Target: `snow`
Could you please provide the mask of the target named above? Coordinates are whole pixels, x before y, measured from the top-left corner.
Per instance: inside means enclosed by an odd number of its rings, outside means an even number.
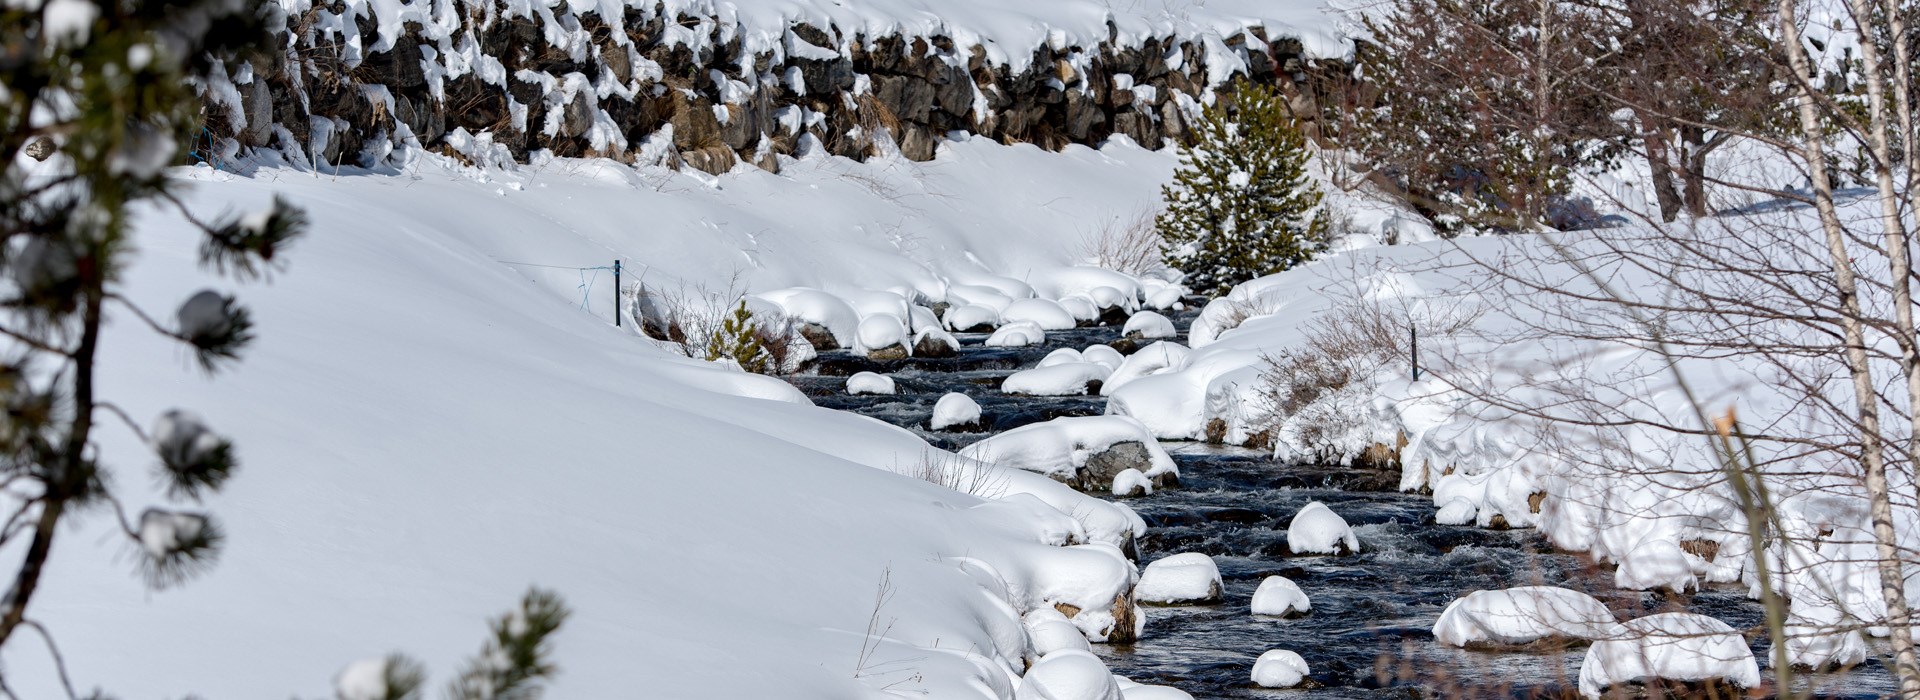
[[[1051,352],[1037,363],[1036,367],[1041,368],[1064,364],[1087,362],[1081,351],[1071,348],[1060,348]]]
[[[1345,520],[1319,501],[1312,501],[1298,511],[1288,526],[1287,537],[1289,550],[1297,554],[1324,554],[1359,553],[1360,547],[1357,538]]]
[[[1160,341],[1147,346],[1124,358],[1120,366],[1116,368],[1103,385],[1101,394],[1112,397],[1117,389],[1138,379],[1181,367],[1190,352],[1187,347],[1168,341]]]
[[[992,328],[1000,325],[1001,317],[993,308],[978,304],[966,304],[948,309],[943,319],[946,327],[954,331],[966,331],[980,327]]]
[[[899,591],[879,613],[893,621],[872,662],[914,660],[913,692],[964,697],[997,687],[1010,696],[1026,650],[1018,615],[1063,601],[1081,609],[1071,622],[1085,633],[1112,634],[1112,605],[1137,575],[1116,546],[1145,531],[1136,514],[1038,475],[947,455],[905,429],[811,405],[791,384],[680,356],[611,323],[613,293],[604,274],[583,301],[584,273],[502,263],[599,266],[621,257],[650,289],[724,292],[733,271],[757,297],[854,339],[855,313],[836,290],[912,288],[937,299],[942,279],[1068,264],[1072,244],[1036,235],[1117,198],[1145,196],[1163,155],[1121,150],[1059,154],[960,142],[911,177],[864,164],[798,160],[780,177],[743,172],[705,181],[597,161],[554,161],[520,170],[472,170],[426,155],[403,171],[326,176],[263,164],[249,178],[201,167],[174,171],[196,182],[180,194],[195,212],[254,211],[279,192],[306,209],[314,224],[271,281],[233,290],[250,311],[259,337],[242,363],[214,378],[180,361],[178,345],[112,309],[100,361],[100,391],[138,420],[186,406],[234,441],[246,466],[204,507],[219,518],[226,545],[208,574],[156,593],[129,573],[118,524],[96,513],[80,518],[47,567],[33,615],[56,633],[73,678],[159,697],[319,697],[352,660],[404,649],[442,679],[476,648],[484,622],[534,584],[560,591],[577,613],[557,638],[553,698],[627,695],[639,676],[658,697],[844,697],[865,695],[906,676],[852,677],[883,573]],[[1077,193],[1050,212],[908,214],[908,227],[926,225],[919,258],[864,237],[857,223],[899,221],[901,212],[832,173],[868,168],[893,182],[978,197],[1030,164],[1041,183],[1008,182],[1005,207],[1025,207],[1028,190]],[[201,234],[169,210],[138,211],[139,250],[124,278],[128,297],[161,306],[227,285],[197,264]],[[129,509],[165,503],[163,489],[138,476],[154,459],[139,433],[115,421],[96,429],[97,447]],[[24,698],[64,695],[42,651],[4,649],[8,685]],[[993,474],[1000,486],[985,498],[912,478],[910,470],[928,456]],[[191,539],[175,513],[156,510],[136,524],[155,551]]]
[[[1050,607],[1041,607],[1025,614],[1022,620],[1033,654],[1041,658],[1061,650],[1091,651],[1091,647],[1085,636],[1059,611]]]
[[[1221,576],[1212,558],[1204,553],[1180,553],[1161,558],[1146,566],[1135,589],[1135,596],[1140,602],[1169,605],[1218,602],[1225,588]]]
[[[373,657],[349,663],[335,678],[335,697],[339,700],[388,700],[391,696],[388,685],[391,657]]]
[[[1022,347],[1043,344],[1045,340],[1045,331],[1032,322],[1022,321],[1005,324],[996,329],[983,343],[989,347]]]
[[[857,329],[855,350],[859,352],[868,352],[905,345],[906,331],[902,317],[885,314],[875,314],[863,318]]]
[[[1550,639],[1575,640],[1593,640],[1617,636],[1621,629],[1611,611],[1598,600],[1582,592],[1552,586],[1528,586],[1499,590],[1476,591],[1449,604],[1433,627],[1433,634],[1439,643],[1461,647],[1483,644],[1517,646]]]
[[[985,462],[1045,474],[1069,477],[1084,468],[1090,458],[1120,443],[1135,442],[1145,445],[1150,463],[1145,475],[1149,477],[1178,473],[1177,466],[1161,445],[1138,422],[1124,417],[1105,416],[1058,418],[1009,430],[968,446],[961,451],[962,455]]]
[[[1585,697],[1599,697],[1606,688],[1625,683],[1655,679],[1683,681],[1722,680],[1741,688],[1755,688],[1760,681],[1758,664],[1740,633],[1719,619],[1697,614],[1676,612],[1651,615],[1626,622],[1620,637],[1597,641],[1589,649],[1581,666],[1579,688]]]
[[[1305,660],[1297,653],[1289,650],[1275,649],[1263,653],[1256,661],[1251,673],[1251,679],[1256,685],[1267,688],[1289,688],[1298,686],[1310,672]]]
[[[909,350],[918,353],[918,349],[925,345],[933,345],[942,346],[957,353],[961,345],[954,336],[936,326],[921,327],[915,333]]]
[[[149,508],[140,514],[137,532],[141,547],[147,556],[155,560],[163,560],[201,542],[209,523],[205,516],[191,513],[172,512]]]
[[[1171,320],[1156,312],[1143,310],[1135,313],[1129,318],[1123,328],[1123,335],[1155,340],[1178,337],[1178,332]]]
[[[1110,491],[1115,497],[1127,497],[1151,495],[1153,488],[1151,479],[1139,470],[1132,468],[1126,468],[1116,474],[1113,480]]]
[[[930,426],[931,430],[942,430],[950,427],[969,425],[977,422],[981,417],[981,407],[970,397],[962,393],[952,392],[942,396],[934,405]]]
[[[1255,615],[1284,616],[1309,613],[1311,609],[1311,604],[1307,595],[1291,580],[1284,576],[1267,576],[1255,591],[1251,603],[1251,612]]]
[[[1015,700],[1124,700],[1112,675],[1098,658],[1088,651],[1073,649],[1062,649],[1043,657],[1029,669],[1014,696]]]
[[[1029,322],[1047,331],[1072,329],[1078,325],[1077,320],[1058,303],[1049,299],[1029,298],[1011,302],[1001,315],[1006,323]]]
[[[1110,371],[1103,365],[1080,361],[1070,363],[1049,365],[1020,371],[1009,376],[1003,381],[1001,389],[1004,393],[1040,396],[1086,395],[1091,382],[1104,380]]]
[[[1125,700],[1194,700],[1193,696],[1179,689],[1166,686],[1144,685],[1116,675],[1115,680]]]
[[[852,375],[846,382],[846,391],[852,395],[892,395],[896,393],[896,386],[894,380],[888,376],[867,371],[863,371]]]
[[[854,343],[860,320],[858,313],[843,299],[819,290],[803,288],[791,288],[760,293],[755,297],[774,303],[789,317],[805,323],[810,323],[826,329],[841,346],[850,346]]]
[[[1117,350],[1109,346],[1101,344],[1088,346],[1080,352],[1081,358],[1085,361],[1102,365],[1110,370],[1116,370],[1125,363],[1126,357]]]

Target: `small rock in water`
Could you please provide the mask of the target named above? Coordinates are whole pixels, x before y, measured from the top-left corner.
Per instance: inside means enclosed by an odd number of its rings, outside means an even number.
[[[854,395],[892,395],[896,393],[895,382],[889,377],[871,372],[859,372],[848,379],[846,386],[848,393]]]
[[[1223,583],[1217,567],[1210,556],[1200,553],[1181,553],[1151,562],[1142,573],[1134,591],[1136,599],[1142,603],[1164,605],[1185,605],[1219,603],[1223,589]]]
[[[1282,576],[1269,576],[1260,584],[1251,601],[1251,612],[1255,615],[1290,617],[1305,615],[1311,611],[1311,603],[1306,594],[1291,580]]]
[[[955,357],[958,353],[959,343],[953,336],[937,328],[929,327],[918,331],[915,337],[913,349],[913,355],[917,357],[938,359]]]
[[[1251,675],[1252,681],[1259,686],[1269,688],[1290,688],[1299,686],[1310,672],[1306,663],[1300,655],[1290,650],[1275,649],[1263,653],[1255,663]]]
[[[1359,542],[1348,523],[1321,502],[1313,501],[1301,509],[1292,520],[1288,528],[1288,547],[1294,554],[1352,554],[1360,551]]]
[[[935,430],[978,428],[981,423],[982,412],[978,403],[966,395],[953,391],[943,396],[936,402],[930,422],[930,429]]]

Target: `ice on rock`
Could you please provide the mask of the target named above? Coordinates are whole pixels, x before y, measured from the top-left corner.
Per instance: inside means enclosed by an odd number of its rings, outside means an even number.
[[[1134,591],[1137,600],[1143,603],[1166,605],[1175,605],[1219,602],[1224,589],[1221,576],[1212,558],[1204,553],[1181,553],[1162,558],[1149,564],[1142,573]]]
[[[1256,685],[1267,688],[1290,688],[1298,686],[1310,672],[1306,662],[1298,653],[1289,650],[1275,649],[1263,653],[1256,661],[1252,670],[1251,679]]]
[[[1579,689],[1585,697],[1599,697],[1608,688],[1627,683],[1657,679],[1684,681],[1722,680],[1737,687],[1752,688],[1759,684],[1759,667],[1743,635],[1719,619],[1697,614],[1675,612],[1651,615],[1626,622],[1617,637],[1597,641],[1588,650],[1580,670]]]
[[[1112,674],[1101,660],[1088,651],[1063,649],[1043,657],[1028,670],[1014,696],[1015,700],[1124,700]]]
[[[1103,365],[1110,370],[1117,370],[1125,361],[1126,357],[1111,346],[1098,344],[1089,346],[1080,352],[1085,361]]]
[[[1053,607],[1042,606],[1026,614],[1022,619],[1034,655],[1044,657],[1058,651],[1065,650],[1091,651],[1090,643],[1077,627],[1072,624],[1066,616]]]
[[[1307,595],[1291,580],[1282,576],[1268,576],[1262,582],[1255,592],[1251,602],[1251,612],[1255,615],[1278,616],[1282,617],[1302,615],[1311,612],[1311,604]]]
[[[888,314],[876,314],[865,318],[858,324],[856,352],[870,352],[895,347],[903,347],[906,333],[902,319]]]
[[[1178,332],[1173,322],[1161,314],[1151,311],[1141,311],[1132,315],[1123,327],[1123,335],[1141,339],[1156,340],[1178,337]]]
[[[1045,332],[1037,325],[1030,322],[1016,322],[1004,325],[993,332],[983,344],[989,347],[1024,347],[1045,343]]]
[[[896,387],[892,378],[885,375],[863,371],[851,376],[846,383],[847,392],[852,395],[892,395],[896,393]]]
[[[1592,640],[1611,637],[1618,633],[1620,626],[1611,611],[1600,601],[1582,592],[1552,586],[1527,586],[1500,590],[1476,591],[1449,604],[1433,627],[1433,634],[1440,643],[1458,647],[1479,646],[1520,646],[1543,640]]]
[[[1001,324],[1001,317],[997,311],[989,307],[976,304],[969,304],[948,308],[943,320],[946,328],[956,332],[978,332],[992,329]]]
[[[1153,489],[1151,480],[1137,469],[1127,468],[1116,474],[1112,482],[1111,493],[1117,497],[1129,497],[1151,495]]]
[[[1039,362],[1035,367],[1048,367],[1061,364],[1080,363],[1087,361],[1080,351],[1070,348],[1060,348],[1050,353]]]
[[[950,427],[976,424],[982,416],[981,408],[975,400],[962,393],[954,392],[943,395],[935,404],[930,424],[931,430],[943,430]]]
[[[1013,301],[1002,314],[1003,321],[1010,323],[1029,321],[1044,330],[1063,330],[1075,328],[1078,324],[1077,320],[1057,302],[1044,299],[1031,298]]]
[[[1037,396],[1087,395],[1091,383],[1104,380],[1109,374],[1109,370],[1103,365],[1085,362],[1073,362],[1023,370],[1010,375],[1003,381],[1001,389],[1004,393]]]
[[[1321,502],[1313,501],[1301,509],[1293,518],[1288,528],[1288,547],[1294,554],[1344,554],[1357,553],[1361,550],[1357,538],[1346,521]]]

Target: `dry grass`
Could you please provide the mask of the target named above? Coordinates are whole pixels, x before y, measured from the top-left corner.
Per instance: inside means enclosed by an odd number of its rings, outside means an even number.
[[[963,458],[953,453],[937,450],[930,450],[923,453],[918,461],[908,467],[904,473],[910,476],[960,492],[990,500],[1005,496],[1012,480],[1003,469],[992,465]]]
[[[1128,216],[1118,216],[1106,222],[1102,227],[1083,236],[1081,243],[1081,256],[1097,266],[1142,278],[1166,270],[1161,251],[1162,238],[1156,226],[1156,210],[1142,209]]]

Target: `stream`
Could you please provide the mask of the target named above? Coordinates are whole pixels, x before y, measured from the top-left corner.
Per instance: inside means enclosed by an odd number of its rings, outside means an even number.
[[[1140,641],[1130,645],[1093,645],[1115,673],[1142,683],[1177,686],[1198,698],[1575,697],[1585,646],[1559,650],[1471,651],[1436,644],[1430,629],[1447,603],[1474,590],[1543,584],[1578,589],[1601,599],[1622,619],[1659,612],[1688,611],[1714,616],[1741,630],[1762,624],[1762,608],[1737,585],[1712,585],[1689,595],[1620,590],[1612,586],[1612,571],[1580,554],[1557,551],[1533,529],[1495,530],[1435,524],[1430,497],[1395,491],[1400,475],[1375,469],[1274,463],[1264,451],[1199,443],[1164,442],[1180,466],[1181,486],[1126,500],[1150,526],[1140,545],[1140,564],[1183,551],[1212,555],[1225,581],[1224,601],[1214,606],[1145,607],[1146,627]],[[1063,416],[1101,415],[1106,401],[1100,396],[1033,397],[1002,394],[999,383],[1016,370],[1033,366],[1054,349],[1106,343],[1120,337],[1117,326],[1049,332],[1045,345],[1021,348],[983,348],[984,334],[956,334],[963,346],[958,357],[877,362],[845,351],[824,352],[812,371],[788,378],[820,406],[860,413],[913,430],[938,447],[954,450],[1000,431]],[[1352,524],[1362,546],[1358,555],[1306,557],[1287,555],[1285,529],[1296,510],[1317,499]],[[1814,696],[1870,699],[1890,695],[1894,685],[1885,668],[1872,658],[1861,668],[1811,678]],[[1252,594],[1264,576],[1285,575],[1310,595],[1312,613],[1298,619],[1257,618],[1248,612]],[[1260,689],[1248,680],[1254,660],[1268,649],[1289,649],[1302,655],[1312,669],[1306,687],[1286,690]],[[988,433],[934,432],[925,428],[936,399],[957,390],[980,403]],[[898,394],[851,396],[844,391],[845,377],[859,371],[878,371],[895,379]],[[1757,658],[1765,659],[1768,641],[1757,634],[1752,645]],[[1195,314],[1173,316],[1183,335]]]

